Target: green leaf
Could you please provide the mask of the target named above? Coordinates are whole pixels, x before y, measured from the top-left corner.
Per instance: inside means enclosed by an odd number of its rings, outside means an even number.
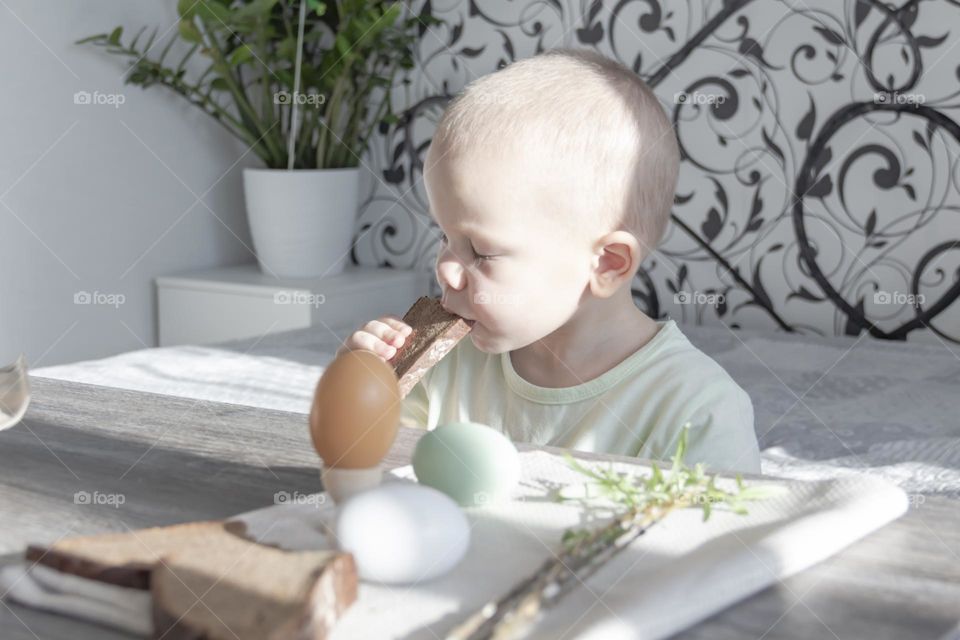
[[[183,19],[192,19],[196,13],[196,7],[198,0],[178,0],[177,7],[178,15]]]
[[[222,91],[226,91],[230,89],[229,83],[223,78],[218,77],[211,81],[210,86],[213,90]]]
[[[202,43],[203,39],[200,31],[192,21],[181,19],[178,24],[178,28],[181,38],[187,42],[192,43]]]
[[[238,66],[254,58],[254,52],[248,45],[244,44],[234,50],[228,57],[228,62],[233,66]]]
[[[656,463],[652,463],[651,468],[652,468],[651,481],[656,485],[660,485],[663,481],[663,476],[661,471]]]
[[[294,75],[292,71],[284,69],[275,69],[274,72],[276,76],[280,79],[280,84],[283,86],[288,87],[292,89],[294,85]]]
[[[109,36],[105,33],[103,34],[99,34],[87,37],[80,40],[77,40],[74,44],[80,45],[100,40],[107,39]]]
[[[233,10],[233,21],[240,21],[248,19],[261,18],[268,17],[278,0],[253,0],[247,4]]]
[[[290,36],[280,41],[277,45],[277,56],[283,59],[295,59],[297,44],[297,38],[294,36]]]
[[[402,3],[395,3],[385,10],[381,19],[386,28],[395,24],[401,13],[402,7]]]
[[[682,426],[680,439],[675,453],[673,459],[673,464],[671,473],[674,474],[680,467],[687,449],[687,440],[690,423],[688,422]]]
[[[211,26],[216,27],[220,27],[228,25],[231,19],[231,14],[229,9],[220,3],[210,0],[198,0],[195,10],[197,14]]]
[[[602,480],[602,476],[580,464],[571,454],[565,452],[564,456],[568,465],[573,469],[596,480]]]
[[[111,33],[108,38],[108,43],[113,45],[120,46],[120,39],[122,35],[123,30],[123,26],[117,26]]]
[[[136,49],[137,44],[139,40],[143,33],[147,30],[147,26],[143,26],[137,33],[134,37],[129,46],[130,49]]]
[[[341,56],[346,57],[350,52],[350,45],[345,36],[341,33],[336,35],[335,42],[335,49],[339,52]]]

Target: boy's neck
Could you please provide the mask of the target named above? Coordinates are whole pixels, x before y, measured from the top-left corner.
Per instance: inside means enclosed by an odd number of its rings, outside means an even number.
[[[659,328],[656,322],[638,309],[627,291],[627,295],[616,295],[606,299],[590,299],[585,301],[570,320],[554,332],[527,346],[510,352],[511,362],[518,375],[533,385],[552,388],[575,386],[595,378],[608,371],[645,345],[655,336]]]

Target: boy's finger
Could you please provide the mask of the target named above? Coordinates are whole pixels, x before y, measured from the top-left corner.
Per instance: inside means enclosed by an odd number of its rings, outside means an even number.
[[[398,342],[402,343],[402,333],[398,331],[386,323],[379,320],[375,320],[367,324],[365,330],[381,339],[385,342],[397,346]]]
[[[389,326],[403,335],[409,335],[412,331],[412,327],[395,317],[391,316],[387,316],[381,319],[381,321],[389,325]]]
[[[352,335],[348,343],[351,349],[363,349],[371,351],[386,359],[390,358],[396,353],[396,349],[388,344],[378,337],[366,331],[358,331]]]
[[[383,320],[371,322],[368,326],[372,332],[387,343],[399,348],[404,344],[406,336],[410,333],[404,331],[402,323],[395,325],[389,323],[396,322],[389,319],[381,319]]]

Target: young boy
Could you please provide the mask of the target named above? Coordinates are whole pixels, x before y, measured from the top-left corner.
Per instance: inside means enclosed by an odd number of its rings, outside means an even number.
[[[678,173],[679,149],[671,124],[650,88],[626,67],[588,50],[557,49],[526,59],[472,82],[446,109],[426,156],[424,177],[431,213],[443,234],[436,267],[444,308],[476,323],[468,337],[427,373],[404,401],[400,424],[429,429],[454,420],[486,424],[516,441],[666,460],[675,452],[683,424],[691,422],[685,463],[701,462],[712,471],[761,472],[751,399],[718,364],[688,341],[674,321],[654,321],[634,306],[630,284],[642,260],[658,245],[668,222]],[[352,335],[342,349],[369,349],[389,360],[412,330],[392,315],[369,323]]]

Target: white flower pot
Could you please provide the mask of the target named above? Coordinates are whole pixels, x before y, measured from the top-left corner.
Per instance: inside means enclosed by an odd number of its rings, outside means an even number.
[[[243,173],[246,208],[254,247],[261,270],[266,274],[294,278],[313,278],[340,273],[348,263],[358,207],[359,168],[307,170],[258,169],[246,168]]]

